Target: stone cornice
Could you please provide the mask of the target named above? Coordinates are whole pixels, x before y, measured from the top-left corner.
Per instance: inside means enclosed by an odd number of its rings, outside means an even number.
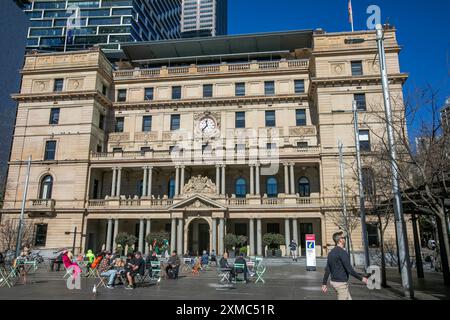
[[[37,102],[50,102],[65,101],[82,100],[86,100],[93,99],[98,102],[105,106],[110,107],[112,106],[112,102],[106,97],[98,91],[66,91],[57,93],[53,92],[47,93],[15,94],[11,95],[12,99],[17,100],[15,101],[24,103]]]
[[[280,103],[287,103],[308,102],[308,96],[306,93],[301,95],[285,95],[263,96],[228,97],[209,99],[192,99],[172,100],[150,101],[146,101],[114,103],[113,105],[114,109],[121,110],[128,110],[131,108],[144,108],[159,109],[185,107],[200,107],[217,106],[242,105],[267,104]]]

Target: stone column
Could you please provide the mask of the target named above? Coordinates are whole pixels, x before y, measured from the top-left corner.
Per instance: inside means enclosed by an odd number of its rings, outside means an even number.
[[[295,164],[290,164],[290,194],[295,194],[295,183],[294,168]]]
[[[219,220],[219,236],[218,243],[219,249],[218,255],[222,256],[221,255],[224,253],[224,220],[225,219],[221,218]]]
[[[118,170],[117,187],[117,191],[116,196],[119,197],[121,196],[121,180],[122,172],[122,168],[119,167]]]
[[[222,165],[221,171],[222,169],[221,184],[221,194],[224,195],[226,194],[226,190],[224,189],[226,189],[225,178],[225,171],[226,165]]]
[[[185,166],[183,166],[181,167],[181,171],[180,188],[180,195],[183,195],[183,191],[185,183]]]
[[[147,172],[148,168],[146,167],[144,167],[143,170],[143,183],[142,196],[145,197],[147,196]]]
[[[181,219],[178,219],[178,226],[177,243],[177,247],[178,255],[182,255],[184,254],[183,247],[183,218],[179,218]]]
[[[180,180],[179,178],[180,174],[179,174],[180,172],[179,167],[175,167],[175,197],[179,195],[179,188]]]
[[[216,183],[217,195],[220,195],[221,191],[220,193],[220,165],[216,165]]]
[[[151,233],[151,221],[152,220],[148,219],[146,221],[146,227],[144,237],[147,235]],[[148,255],[150,250],[149,251],[150,244],[146,243],[145,238],[144,238],[145,254]]]
[[[258,195],[262,194],[260,192],[260,166],[258,163],[255,168],[256,172],[256,194]]]
[[[116,195],[116,186],[117,172],[116,168],[113,168],[112,184],[111,189],[111,197],[115,197]]]
[[[150,197],[152,196],[152,177],[153,167],[148,167],[148,181],[147,192],[147,196]]]
[[[139,251],[142,253],[144,249],[144,219],[140,219],[139,228],[138,248],[138,252]]]
[[[115,219],[114,222],[114,227],[113,240],[114,246],[113,251],[115,251],[117,247],[116,238],[118,234],[119,226],[119,219]]]
[[[285,163],[284,166],[284,174],[285,190],[285,194],[290,194],[289,185],[289,177],[288,168],[288,164]]]
[[[262,223],[261,219],[257,219],[257,254],[258,256],[262,256],[263,255],[262,240]]]
[[[255,255],[254,254],[255,243],[254,240],[254,219],[252,218],[250,219],[249,220],[249,256]]]
[[[171,225],[171,234],[170,247],[170,251],[172,251],[176,249],[176,222],[177,224],[176,218],[172,218]]]
[[[217,249],[217,220],[216,218],[212,218],[212,231],[211,229],[212,235],[212,246],[211,251],[214,250],[215,250],[216,254],[218,254]]]
[[[298,219],[294,219],[296,218],[292,219],[293,229],[293,237],[292,237],[295,242],[296,242],[298,246],[297,247],[297,256],[299,251],[298,249],[299,247],[298,229]]]
[[[112,228],[113,224],[112,223],[112,219],[108,219],[107,228],[107,232],[106,247],[106,251],[110,251],[111,250],[111,246]]]
[[[290,255],[289,248],[290,240],[291,242],[290,235],[290,220],[291,219],[287,218],[285,220],[285,237],[286,251],[285,255],[288,256]]]
[[[250,167],[250,194],[253,195],[255,194],[255,188],[254,190],[255,185],[254,176],[254,166],[252,165],[248,166]]]

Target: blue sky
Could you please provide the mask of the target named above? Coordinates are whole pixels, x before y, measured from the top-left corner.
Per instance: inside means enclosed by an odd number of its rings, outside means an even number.
[[[382,22],[388,21],[397,28],[398,40],[403,49],[400,55],[401,71],[409,73],[410,77],[405,86],[405,93],[417,87],[421,88],[428,84],[432,85],[435,90],[439,90],[439,101],[443,106],[446,96],[450,96],[450,1],[446,0],[352,0],[355,25],[356,30],[366,30],[366,10],[369,5],[375,4],[381,8]],[[229,34],[236,34],[321,28],[329,32],[342,31],[351,31],[348,16],[348,0],[277,0],[229,0]]]

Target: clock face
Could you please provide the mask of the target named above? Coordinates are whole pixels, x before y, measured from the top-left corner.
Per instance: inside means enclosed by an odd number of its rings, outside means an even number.
[[[205,135],[209,136],[214,134],[216,132],[217,128],[217,127],[216,123],[214,119],[210,117],[205,117],[201,119],[199,123],[199,128],[202,134]]]

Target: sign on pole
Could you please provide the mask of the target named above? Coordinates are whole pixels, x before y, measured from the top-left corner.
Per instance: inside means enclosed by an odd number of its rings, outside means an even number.
[[[315,242],[315,234],[305,235],[306,239],[306,267],[307,271],[316,271],[316,263]]]

